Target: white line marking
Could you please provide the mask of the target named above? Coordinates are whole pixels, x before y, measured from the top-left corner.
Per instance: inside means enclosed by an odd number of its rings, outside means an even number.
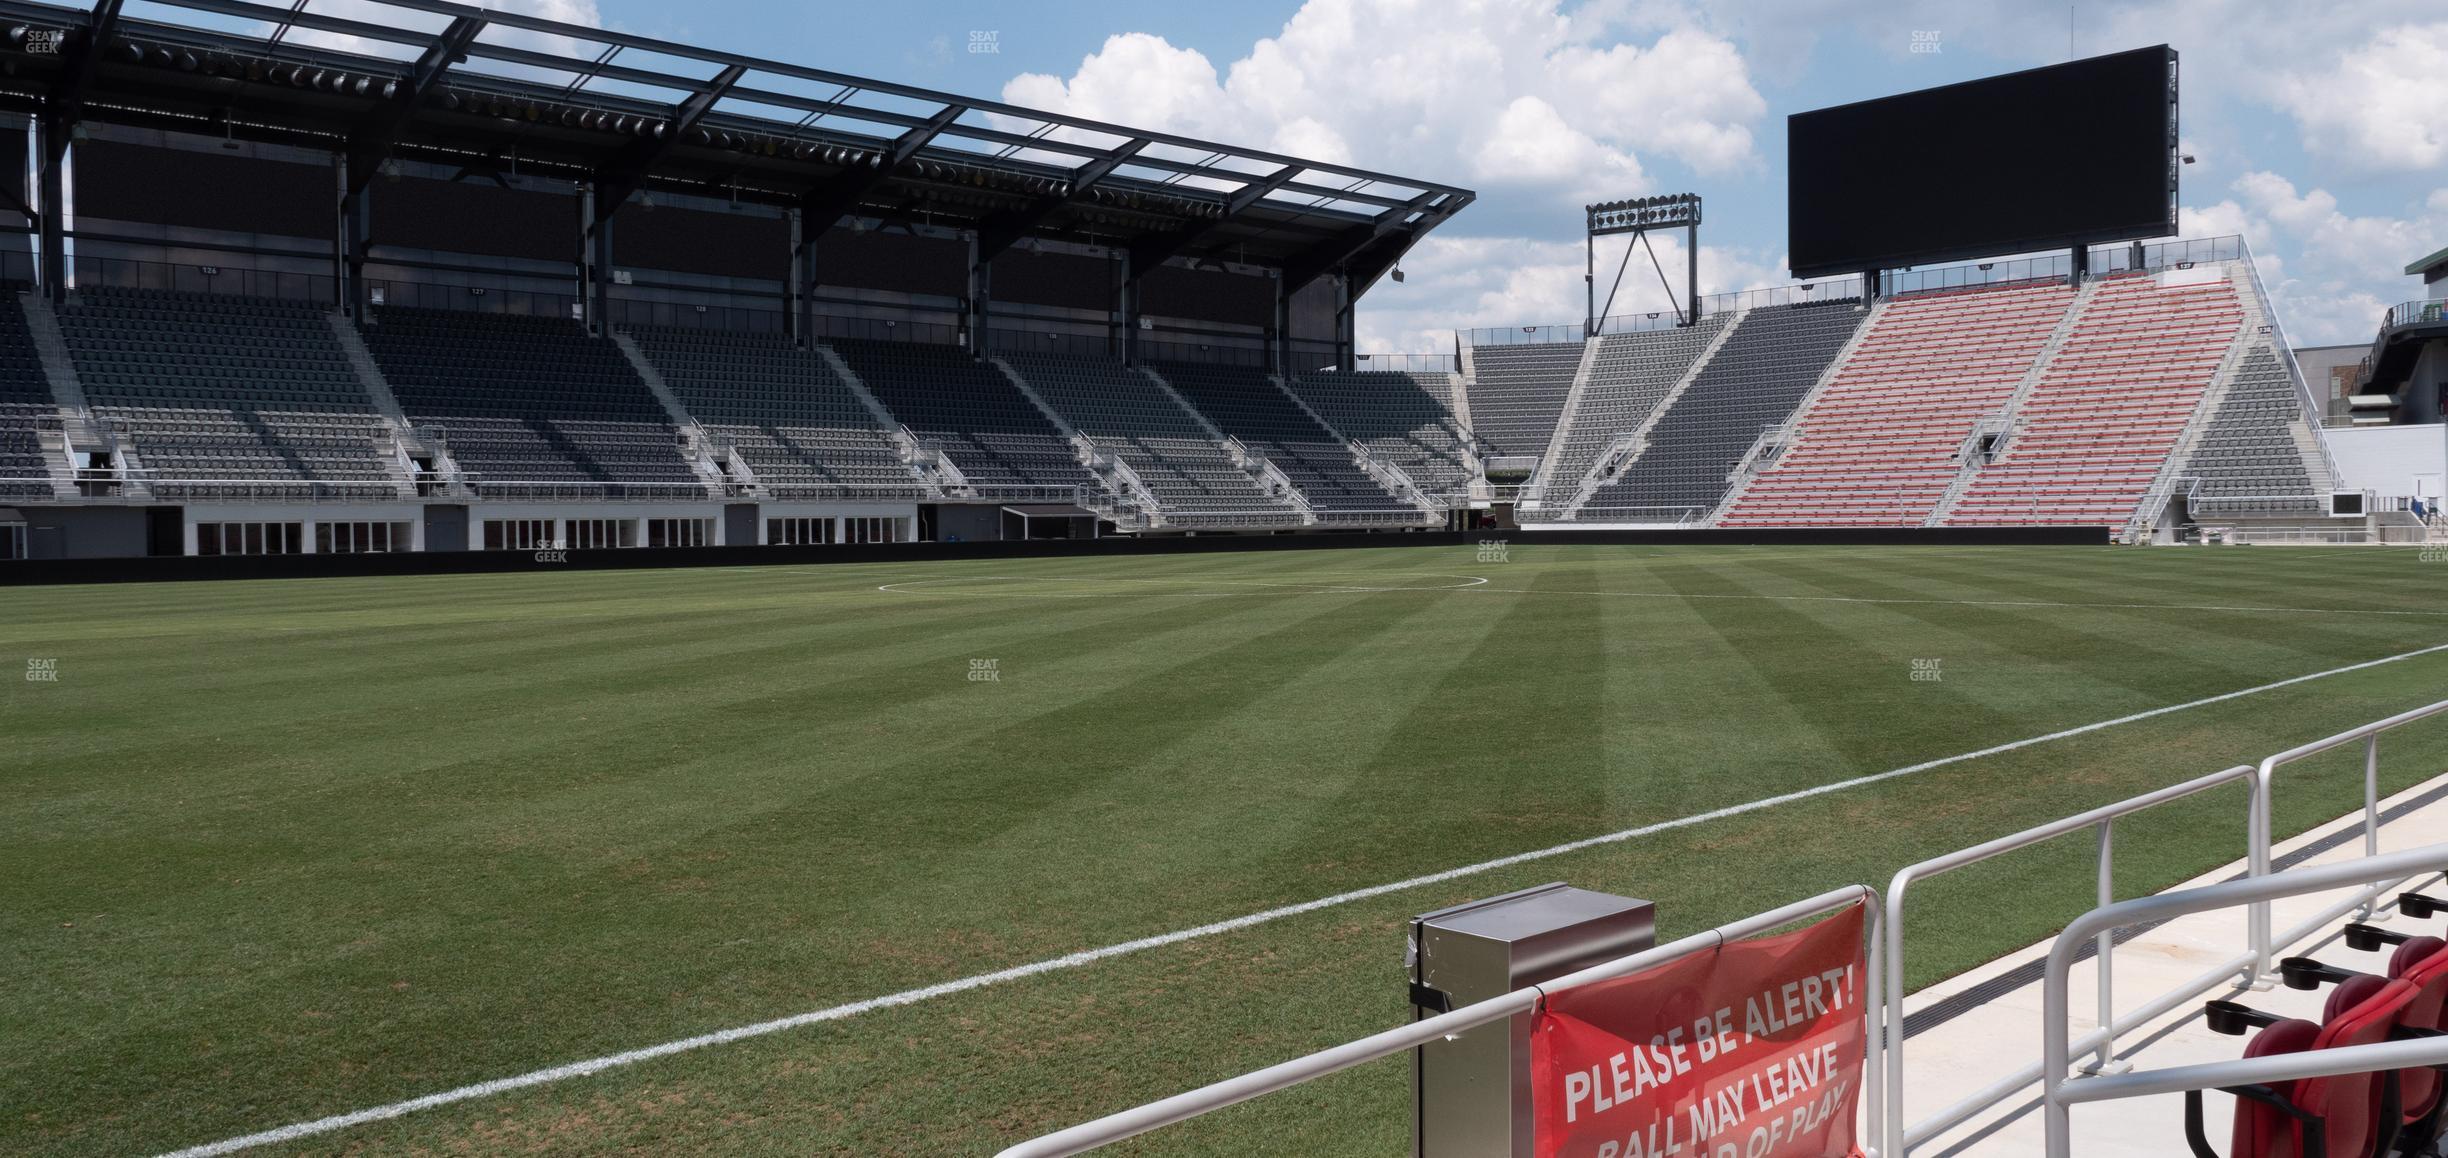
[[[1649,824],[1198,926],[818,1010],[479,1083],[403,1101],[314,1120],[172,1152],[162,1158],[208,1158],[395,1118],[414,1112],[589,1075],[666,1056],[838,1020],[1235,931],[1346,904],[1744,814],[2119,726],[2448,650],[2446,643],[2174,705],[2166,706],[1886,771],[1808,788],[1677,819]]]
[[[1464,582],[1423,586],[1360,586],[1318,581],[1276,581],[1190,576],[1159,578],[1129,578],[1082,576],[1023,576],[1001,575],[965,576],[899,581],[879,585],[875,590],[886,593],[1080,599],[1137,597],[1158,598],[1209,598],[1276,593],[1268,591],[1196,591],[1045,593],[1026,591],[1000,591],[989,588],[965,589],[953,585],[979,583],[1067,583],[1160,585],[1221,584],[1233,586],[1286,589],[1295,594],[1400,592],[1405,591],[1449,591],[1487,584],[1488,578],[1456,574],[1420,573],[1419,578],[1458,579]]]
[[[1543,588],[1511,589],[1481,586],[1468,588],[1475,593],[1540,594],[1683,600],[1713,600],[1925,605],[1992,607],[2121,610],[2184,610],[2188,611],[2439,617],[2448,615],[2448,611],[2345,608],[2301,608],[2246,605],[2197,605],[2150,603],[2095,603],[2025,600],[1949,600],[1945,599],[1735,594],[1689,594],[1677,592],[1559,590]]]

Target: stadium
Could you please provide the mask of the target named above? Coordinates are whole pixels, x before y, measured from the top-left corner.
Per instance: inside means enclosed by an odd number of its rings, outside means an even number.
[[[1426,353],[1371,347],[1369,321],[1484,200],[1474,187],[817,66],[458,0],[0,0],[0,149],[24,179],[0,198],[0,648],[7,810],[0,814],[0,1150],[13,1154],[635,1153],[1769,1156],[2439,1155],[2448,1123],[2448,646],[2439,594],[2448,251],[2403,254],[2422,295],[2326,346],[2290,342],[2264,224],[2188,210],[2178,46],[2138,41],[1930,86],[1892,79],[1784,118],[1777,276],[1729,281],[1702,233],[1759,227],[1759,174],[1574,203],[1577,320],[1451,318]]]

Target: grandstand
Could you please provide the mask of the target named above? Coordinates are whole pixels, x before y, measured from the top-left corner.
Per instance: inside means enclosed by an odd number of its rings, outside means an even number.
[[[2098,282],[2077,307],[2070,330],[2022,395],[2004,408],[2000,433],[1953,502],[1932,517],[1948,523],[2121,524],[2131,516],[2227,360],[2245,341],[2235,287],[2224,269],[2210,279],[2164,284],[2147,275],[2129,275]]]
[[[1542,1071],[1547,1098],[1674,1073],[1676,1041],[1789,1052],[1724,1086],[1661,1081],[1664,1135],[1632,1129],[1561,1153],[1797,1157],[1766,1131],[1830,1131],[1818,1154],[2067,1154],[2069,1107],[2097,1103],[2084,1158],[2171,1153],[2231,1107],[2182,1115],[2177,1090],[2236,1090],[2237,1158],[2298,1158],[2313,1117],[2340,1158],[2434,1158],[2448,1120],[2448,973],[2447,718],[2437,580],[2384,543],[2432,540],[2424,509],[2352,487],[2242,239],[2175,237],[2174,122],[2120,114],[2147,148],[2099,152],[2078,180],[2140,158],[2137,220],[1945,236],[1996,172],[1823,164],[1796,183],[1929,199],[1865,253],[1793,246],[1794,283],[1703,296],[1696,193],[1589,205],[1588,317],[1455,332],[1450,352],[1364,352],[1358,320],[1416,247],[1475,202],[1464,188],[447,0],[0,2],[0,147],[24,180],[0,205],[0,591],[9,785],[0,1154],[786,1152],[1065,1155],[1160,1128],[1151,1153],[1527,1155],[1530,1063],[1584,1029],[1633,1044]],[[1596,238],[1685,230],[1674,309],[1606,317]],[[1457,950],[1437,936],[1539,895],[1572,910],[1575,941],[1490,919]],[[2358,551],[2138,549],[2210,541],[2372,543]],[[2173,117],[2173,54],[2160,49],[2139,104]],[[1837,929],[1832,960],[1745,944]],[[2374,351],[2406,376],[2434,370],[2403,332]]]
[[[12,499],[40,499],[54,496],[54,465],[39,436],[44,420],[57,421],[58,410],[19,302],[22,286],[0,286],[0,495]],[[67,452],[64,441],[58,453],[64,459]],[[63,460],[56,468],[65,472],[69,465]]]
[[[273,496],[378,499],[399,498],[403,482],[392,429],[378,414],[319,310],[288,303],[158,291],[102,289],[81,296],[58,320],[92,418],[126,440],[124,453],[143,467],[132,478],[160,499]]]
[[[1010,354],[998,360],[1096,449],[1118,455],[1165,522],[1177,526],[1263,527],[1300,525],[1300,517],[1288,494],[1270,491],[1259,481],[1264,472],[1237,461],[1224,439],[1149,373],[1106,360],[1055,355]]]
[[[1552,441],[1566,398],[1585,358],[1584,341],[1473,346],[1468,364],[1468,389],[1473,434],[1486,442],[1494,455],[1517,459],[1541,459]]]
[[[1422,493],[1406,478],[1368,469],[1369,459],[1357,451],[1351,441],[1331,429],[1269,374],[1248,368],[1191,363],[1157,363],[1150,372],[1178,392],[1221,430],[1286,478],[1317,519],[1331,523],[1436,522],[1424,498],[1413,504],[1404,498]]]
[[[829,343],[859,384],[876,396],[929,450],[947,456],[968,486],[1014,498],[1093,491],[1099,485],[1053,422],[1024,395],[1010,376],[954,347],[888,341],[838,339]]]
[[[453,460],[480,494],[508,497],[558,493],[686,498],[705,496],[706,490],[682,450],[679,433],[638,374],[612,343],[592,337],[574,321],[393,307],[382,309],[363,329],[364,341],[411,422],[442,431]]]
[[[1342,373],[1303,373],[1292,376],[1287,385],[1311,411],[1398,468],[1432,495],[1466,499],[1472,483],[1481,475],[1472,434],[1457,415],[1454,400],[1457,375],[1400,371],[1358,371]]]
[[[1663,406],[1653,424],[1622,457],[1572,511],[1582,521],[1685,524],[1705,519],[1724,500],[1731,474],[1760,432],[1783,425],[1860,325],[1863,307],[1856,298],[1819,303],[1765,306],[1745,311],[1717,355],[1709,360],[1682,391]]]
[[[728,449],[736,476],[774,498],[827,497],[914,499],[930,492],[925,479],[905,458],[900,428],[853,388],[820,351],[805,349],[783,336],[694,328],[635,326],[623,330],[650,368],[663,379],[687,414]]]
[[[1067,119],[989,102],[509,14],[376,2],[395,23],[299,13],[295,28],[358,39],[314,50],[323,90],[274,37],[178,16],[18,4],[28,25],[61,29],[65,52],[13,56],[35,100],[56,86],[72,116],[12,130],[47,181],[79,217],[37,213],[0,265],[25,272],[0,323],[0,469],[44,551],[156,553],[197,537],[132,529],[267,520],[284,524],[410,523],[409,550],[484,549],[481,523],[520,521],[519,542],[565,542],[569,526],[617,526],[614,543],[658,543],[651,519],[706,521],[717,544],[764,543],[775,519],[830,543],[879,518],[913,536],[1002,537],[1071,509],[1098,533],[1154,535],[1458,528],[1913,529],[2077,526],[2139,541],[2276,526],[2318,536],[2336,482],[2313,401],[2239,240],[2092,245],[2061,258],[1927,265],[1908,274],[1695,298],[1679,313],[1462,332],[1434,371],[1362,370],[1349,307],[1473,195],[1439,183]],[[568,87],[536,82],[536,35],[665,59]],[[255,120],[204,132],[177,112],[231,82],[264,101]],[[463,156],[515,148],[519,171],[470,181]],[[323,206],[333,163],[346,169],[337,224]],[[1698,215],[1696,197],[1626,205]],[[181,180],[252,196],[178,197]],[[298,142],[357,139],[344,157]]]
[[[1648,425],[1652,416],[1714,347],[1731,315],[1710,314],[1685,327],[1604,335],[1594,340],[1585,376],[1570,393],[1533,484],[1540,496],[1538,515],[1568,511],[1589,483],[1602,458]]]
[[[1868,321],[1862,340],[1782,430],[1763,435],[1752,457],[1767,464],[1728,498],[1724,526],[1759,526],[1804,524],[1918,526],[1934,514],[1958,472],[1975,426],[2003,409],[2049,345],[2067,316],[2076,292],[2056,283],[1967,292],[1945,292],[1895,300]]]

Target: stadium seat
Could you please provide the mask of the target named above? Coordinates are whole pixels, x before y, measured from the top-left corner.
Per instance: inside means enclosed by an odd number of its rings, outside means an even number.
[[[770,495],[777,498],[824,497],[914,500],[930,493],[923,481],[903,460],[899,443],[824,357],[778,335],[693,328],[638,326],[625,330],[681,403],[708,433],[727,441]]]
[[[541,487],[600,488],[608,498],[703,498],[707,492],[680,449],[678,430],[620,350],[569,319],[390,307],[379,310],[363,331],[367,345],[412,421],[442,428],[451,455],[484,494],[510,495]]]
[[[1372,453],[1397,465],[1423,489],[1436,494],[1454,494],[1467,488],[1474,475],[1466,449],[1472,440],[1454,415],[1451,377],[1445,374],[1392,371],[1302,372],[1286,382],[1296,395],[1340,432],[1366,445]]]
[[[44,480],[50,471],[36,434],[40,417],[57,413],[57,406],[26,323],[18,295],[28,288],[16,283],[0,283],[0,498],[48,498],[53,490]]]
[[[325,309],[297,303],[181,291],[88,287],[59,315],[59,325],[92,412],[132,446],[157,498],[263,497],[396,498],[400,490],[389,462],[391,432],[331,331]]]
[[[1959,471],[1957,453],[1978,420],[1999,410],[2011,396],[2074,300],[2072,289],[2050,280],[1901,296],[1886,303],[1856,346],[1794,418],[1794,440],[1744,487],[1718,522],[1723,526],[1918,526],[1933,514]]]
[[[1734,315],[1723,313],[1703,316],[1696,325],[1602,335],[1591,363],[1590,374],[1571,416],[1556,432],[1550,449],[1552,463],[1538,480],[1546,486],[1548,504],[1559,507],[1573,498],[1601,455],[1616,440],[1639,429]]]
[[[2345,927],[2343,939],[2348,947],[2365,951],[2390,951],[2387,976],[2413,984],[2417,990],[2400,1022],[2408,1030],[2438,1032],[2448,1028],[2448,942],[2438,937],[2394,932],[2359,923]],[[2436,1071],[2418,1068],[2399,1071],[2401,1107],[2407,1137],[2418,1139],[2436,1139],[2448,1114],[2448,1085]]]
[[[1945,518],[1948,525],[2083,524],[2121,528],[2133,517],[2211,385],[2245,315],[2235,287],[2230,280],[2164,286],[2148,275],[2120,275],[2099,282],[2082,305],[2068,334],[2015,409],[2000,455],[1978,469]]]
[[[1729,486],[1728,476],[1764,429],[1783,424],[1861,324],[1864,314],[1858,298],[1798,305],[1755,308],[1744,317],[1713,358],[1659,416],[1645,446],[1615,478],[1595,489],[1578,514],[1583,521],[1674,521],[1705,516],[1720,504]]]
[[[1584,354],[1584,343],[1578,341],[1474,346],[1473,373],[1468,384],[1472,431],[1498,455],[1539,457],[1545,454],[1566,397]]]
[[[1384,488],[1357,464],[1348,442],[1313,419],[1262,369],[1198,363],[1170,362],[1155,365],[1156,372],[1221,430],[1280,468],[1322,520],[1418,511]]]
[[[1186,410],[1144,373],[1107,359],[1068,355],[1012,353],[998,356],[1076,430],[1124,460],[1161,505],[1166,521],[1183,526],[1287,526],[1299,523],[1297,511],[1267,493]]]
[[[2400,1078],[2394,1073],[2353,1073],[2226,1089],[2238,1099],[2230,1158],[2376,1158],[2387,1153],[2400,1128]],[[2211,1001],[2206,1008],[2207,1025],[2216,1032],[2241,1033],[2254,1026],[2263,1029],[2246,1050],[2246,1057],[2374,1044],[2392,1039],[2419,990],[2412,982],[2357,974],[2341,974],[2320,980],[2338,982],[2325,1004],[2323,1019],[2315,1034],[2305,1035],[2306,1022],[2282,1019],[2227,1001]],[[2203,1131],[2201,1091],[2187,1093],[2186,1124],[2189,1145],[2198,1158],[2217,1158]],[[2295,987],[2305,974],[2300,963],[2287,979]]]
[[[1103,490],[1058,429],[996,368],[957,346],[864,339],[833,339],[828,342],[876,398],[921,440],[946,454],[972,485],[984,487],[1072,488],[1089,495]]]

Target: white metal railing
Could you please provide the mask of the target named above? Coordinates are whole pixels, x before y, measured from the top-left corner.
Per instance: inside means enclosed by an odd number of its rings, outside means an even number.
[[[1712,507],[1696,505],[1660,506],[1592,505],[1586,503],[1575,509],[1576,521],[1587,523],[1637,523],[1671,527],[1689,527],[1702,522]]]
[[[2364,838],[2366,857],[2377,856],[2380,823],[2378,765],[2379,738],[2381,734],[2399,727],[2448,712],[2448,700],[2443,700],[2277,753],[2262,760],[2257,768],[2257,787],[2254,794],[2255,859],[2251,870],[2254,877],[2270,874],[2271,815],[2269,797],[2274,776],[2279,769],[2316,755],[2360,742],[2364,748],[2364,778],[2365,800]],[[2263,901],[2252,906],[2250,921],[2255,952],[2254,978],[2267,977],[2273,952],[2269,905]]]
[[[1036,503],[1061,503],[1080,505],[1081,491],[1078,487],[1028,484],[972,484],[968,488],[975,498],[988,501]]]
[[[931,489],[915,478],[906,483],[762,482],[758,484],[769,499],[780,501],[920,501],[932,497]]]
[[[1881,1008],[1877,896],[1868,886],[1851,885],[1523,989],[1020,1143],[1001,1151],[997,1158],[1057,1158],[1077,1154],[1389,1056],[1403,1053],[1455,1034],[1531,1012],[1545,994],[1609,980],[1670,963],[1736,941],[1859,904],[1863,906],[1870,958],[1865,980],[1865,1017]],[[1872,1137],[1877,1136],[1880,1071],[1877,1034],[1872,1032],[1865,1072],[1864,1104],[1870,1106]]]
[[[2353,887],[2351,899],[2332,906],[2297,928],[2289,943],[2307,936],[2386,892],[2448,868],[2448,844],[2435,844],[2398,853],[2174,892],[2098,907],[2071,922],[2053,944],[2043,972],[2043,1107],[2047,1158],[2071,1158],[2071,1108],[2074,1104],[2187,1090],[2250,1084],[2330,1074],[2369,1072],[2448,1062],[2448,1039],[2437,1038],[2219,1062],[2163,1070],[2074,1078],[2067,1073],[2076,1048],[2068,1025],[2071,968],[2085,940],[2112,935],[2115,929],[2245,905],[2261,913],[2274,900]]]
[[[2037,1060],[1920,1121],[1909,1123],[1905,1117],[1903,1075],[1905,1042],[1904,903],[1913,883],[2060,837],[2087,830],[2097,833],[2097,903],[2113,904],[2115,820],[2229,784],[2243,783],[2254,797],[2247,801],[2245,824],[2248,863],[2263,854],[2257,794],[2263,783],[2252,765],[2241,765],[2042,825],[1902,868],[1892,878],[1885,895],[1885,956],[1889,1030],[1887,1100],[1884,1116],[1895,1136],[1882,1140],[1888,1153],[1899,1156],[2026,1087],[2042,1074]],[[2084,1048],[2098,1050],[2094,1065],[2105,1071],[2114,1060],[2115,1021],[2109,967],[2113,949],[2110,936],[2097,941],[2099,1030],[2083,1038]],[[2231,969],[2198,980],[2200,987],[2162,995],[2152,1003],[2173,1008],[2237,974]]]
[[[78,484],[142,484],[155,497],[234,499],[268,502],[373,501],[401,501],[404,497],[392,480],[338,481],[303,479],[254,479],[190,478],[156,473],[148,469],[138,469],[119,474],[105,474],[90,470],[79,470]],[[693,488],[702,497],[702,488]]]
[[[1004,1150],[1000,1158],[1055,1158],[1085,1151],[1532,1010],[1541,995],[1635,972],[1860,901],[1867,905],[1868,969],[1863,1007],[1869,1020],[1863,1106],[1866,1133],[1881,1155],[1898,1158],[2040,1080],[2051,1115],[2051,1156],[2062,1155],[2062,1109],[2071,1103],[2290,1076],[2278,1072],[2238,1077],[2226,1068],[2243,1062],[2114,1077],[2115,1040],[2221,985],[2256,985],[2267,975],[2273,956],[2351,914],[2382,920],[2379,896],[2422,874],[2448,871],[2448,844],[2388,856],[2379,853],[2378,738],[2385,732],[2448,712],[2448,701],[2440,701],[2279,752],[2256,764],[2232,767],[1908,866],[1894,875],[1882,906],[1875,891],[1857,884],[1513,993],[1038,1138]],[[2041,1059],[1917,1123],[1904,1118],[1904,904],[1913,883],[2086,829],[2098,835],[2096,895],[2100,906],[2068,926],[2050,952],[2044,976],[2047,1019]],[[2114,821],[2237,782],[2247,787],[2245,879],[2120,903],[2114,900]],[[2363,858],[2329,867],[2273,874],[2271,800],[2277,770],[2317,755],[2358,744],[2364,753]],[[2114,931],[2122,927],[2218,908],[2248,908],[2248,945],[2178,986],[2118,1016],[2113,1002]],[[2076,1038],[2066,1024],[2068,974],[2086,940],[2096,955],[2098,1028]],[[2363,883],[2352,896],[2279,933],[2270,930],[2270,900]],[[2368,1060],[2309,1075],[2413,1064],[2374,1054]],[[2067,1086],[2072,1057],[2095,1053],[2088,1079]],[[2180,1083],[2204,1075],[2219,1079],[2189,1086]]]
[[[2281,515],[2309,513],[2327,517],[2327,499],[2323,495],[2302,494],[2298,495],[2204,495],[2193,498],[2188,505],[2188,514],[2250,514]]]
[[[1318,525],[1377,526],[1423,526],[1443,521],[1438,514],[1415,507],[1397,509],[1370,509],[1348,510],[1329,508],[1313,508],[1314,523]]]
[[[1884,1152],[1896,1158],[2011,1097],[2037,1079],[2064,1072],[2046,1057],[1999,1079],[1919,1122],[1906,1122],[1901,1092],[1904,1021],[1902,957],[1902,906],[1911,882],[2087,828],[2099,831],[2098,903],[2112,906],[2113,820],[2239,781],[2247,783],[2246,863],[2248,880],[2271,876],[2274,838],[2270,802],[2276,770],[2316,755],[2362,742],[2365,747],[2364,860],[2355,863],[2376,863],[2379,827],[2378,736],[2386,731],[2448,712],[2448,701],[2440,701],[2277,753],[2255,765],[2237,766],[1901,869],[1890,884],[1886,902],[1889,1071]],[[2113,1061],[2116,1037],[2145,1025],[2222,984],[2257,988],[2268,975],[2276,950],[2297,943],[2356,907],[2373,917],[2373,896],[2360,896],[2352,903],[2278,934],[2271,931],[2267,903],[2251,905],[2244,949],[2118,1017],[2114,1009],[2112,928],[2101,931],[2095,943],[2099,1027],[2071,1041],[2074,1053],[2095,1053],[2092,1069],[2104,1073]]]
[[[549,480],[491,479],[482,475],[462,472],[461,482],[482,498],[498,501],[616,501],[621,502],[702,500],[708,497],[706,488],[699,482],[641,482],[586,480]]]
[[[1776,424],[1764,424],[1754,441],[1728,473],[1727,478],[1729,482],[1738,482],[1774,463],[1786,445],[1792,441],[1798,431],[1799,417]]]

